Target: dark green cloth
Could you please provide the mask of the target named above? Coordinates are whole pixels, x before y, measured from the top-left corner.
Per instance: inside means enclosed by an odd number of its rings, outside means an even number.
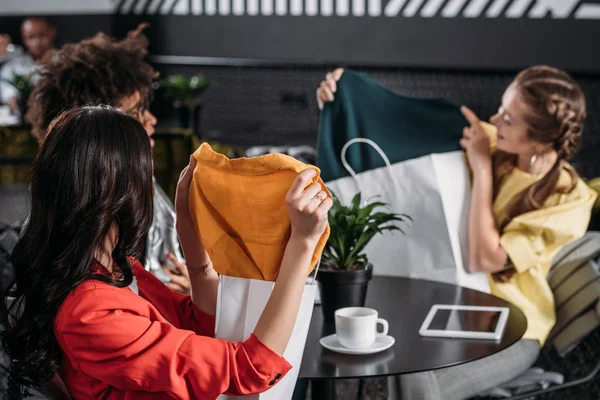
[[[321,171],[323,180],[327,182],[348,175],[341,162],[340,156],[342,148],[350,139],[361,137],[371,139],[383,149],[392,164],[434,153],[441,153],[460,150],[459,141],[467,122],[461,114],[459,105],[442,99],[420,99],[404,96],[387,89],[371,78],[363,74],[346,70],[338,83],[334,102],[326,104],[321,115],[317,151],[317,164]],[[356,143],[347,150],[347,160],[357,173],[384,166],[383,160],[369,145]]]

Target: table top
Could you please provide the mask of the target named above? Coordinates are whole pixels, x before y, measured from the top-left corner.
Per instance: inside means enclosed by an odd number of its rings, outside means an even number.
[[[299,377],[309,379],[343,379],[397,375],[433,370],[476,360],[496,353],[508,347],[521,339],[527,328],[526,317],[518,308],[507,302],[491,295],[445,283],[396,277],[375,276],[369,284],[365,306],[378,310],[380,318],[386,319],[389,323],[389,335],[395,338],[395,345],[384,352],[368,355],[344,355],[324,349],[319,343],[319,339],[335,332],[335,327],[323,323],[321,306],[315,306],[304,352]],[[433,304],[447,304],[509,307],[509,315],[503,338],[498,342],[493,341],[420,337],[418,331]]]

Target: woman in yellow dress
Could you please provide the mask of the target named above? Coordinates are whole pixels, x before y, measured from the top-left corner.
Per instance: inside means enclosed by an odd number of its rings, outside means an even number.
[[[596,194],[580,178],[567,161],[573,156],[580,139],[586,114],[585,97],[580,87],[566,72],[547,66],[535,66],[520,72],[504,93],[499,111],[489,120],[497,129],[496,137],[489,137],[484,131],[477,116],[464,106],[461,110],[470,124],[464,130],[461,145],[466,151],[473,174],[472,200],[469,221],[469,268],[471,272],[489,272],[492,293],[518,306],[528,318],[528,328],[522,340],[495,355],[459,366],[399,377],[402,399],[437,399],[452,400],[465,399],[486,391],[518,376],[533,365],[555,322],[554,297],[546,280],[553,256],[566,244],[581,237],[587,229]],[[328,75],[317,91],[318,104],[333,100],[336,84],[344,71],[336,70]]]

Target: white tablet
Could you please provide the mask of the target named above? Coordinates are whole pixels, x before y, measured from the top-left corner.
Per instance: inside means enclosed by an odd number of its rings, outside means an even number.
[[[484,339],[497,341],[501,339],[508,319],[509,309],[505,307],[493,307],[458,305],[434,305],[429,312],[418,333],[422,336],[449,338]]]

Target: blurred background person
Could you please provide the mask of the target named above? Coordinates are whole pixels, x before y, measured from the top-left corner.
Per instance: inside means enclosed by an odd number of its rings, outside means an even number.
[[[23,92],[27,90],[25,86],[30,87],[29,83],[34,84],[38,79],[33,75],[37,69],[41,60],[54,46],[54,42],[56,35],[56,29],[46,18],[40,17],[29,17],[24,20],[21,25],[21,34],[26,53],[11,60],[5,63],[0,71],[0,97],[3,103],[7,104],[11,107],[12,111],[16,113],[21,111],[20,101],[27,101]],[[7,53],[10,48],[10,38],[7,34],[0,38],[0,54]]]

